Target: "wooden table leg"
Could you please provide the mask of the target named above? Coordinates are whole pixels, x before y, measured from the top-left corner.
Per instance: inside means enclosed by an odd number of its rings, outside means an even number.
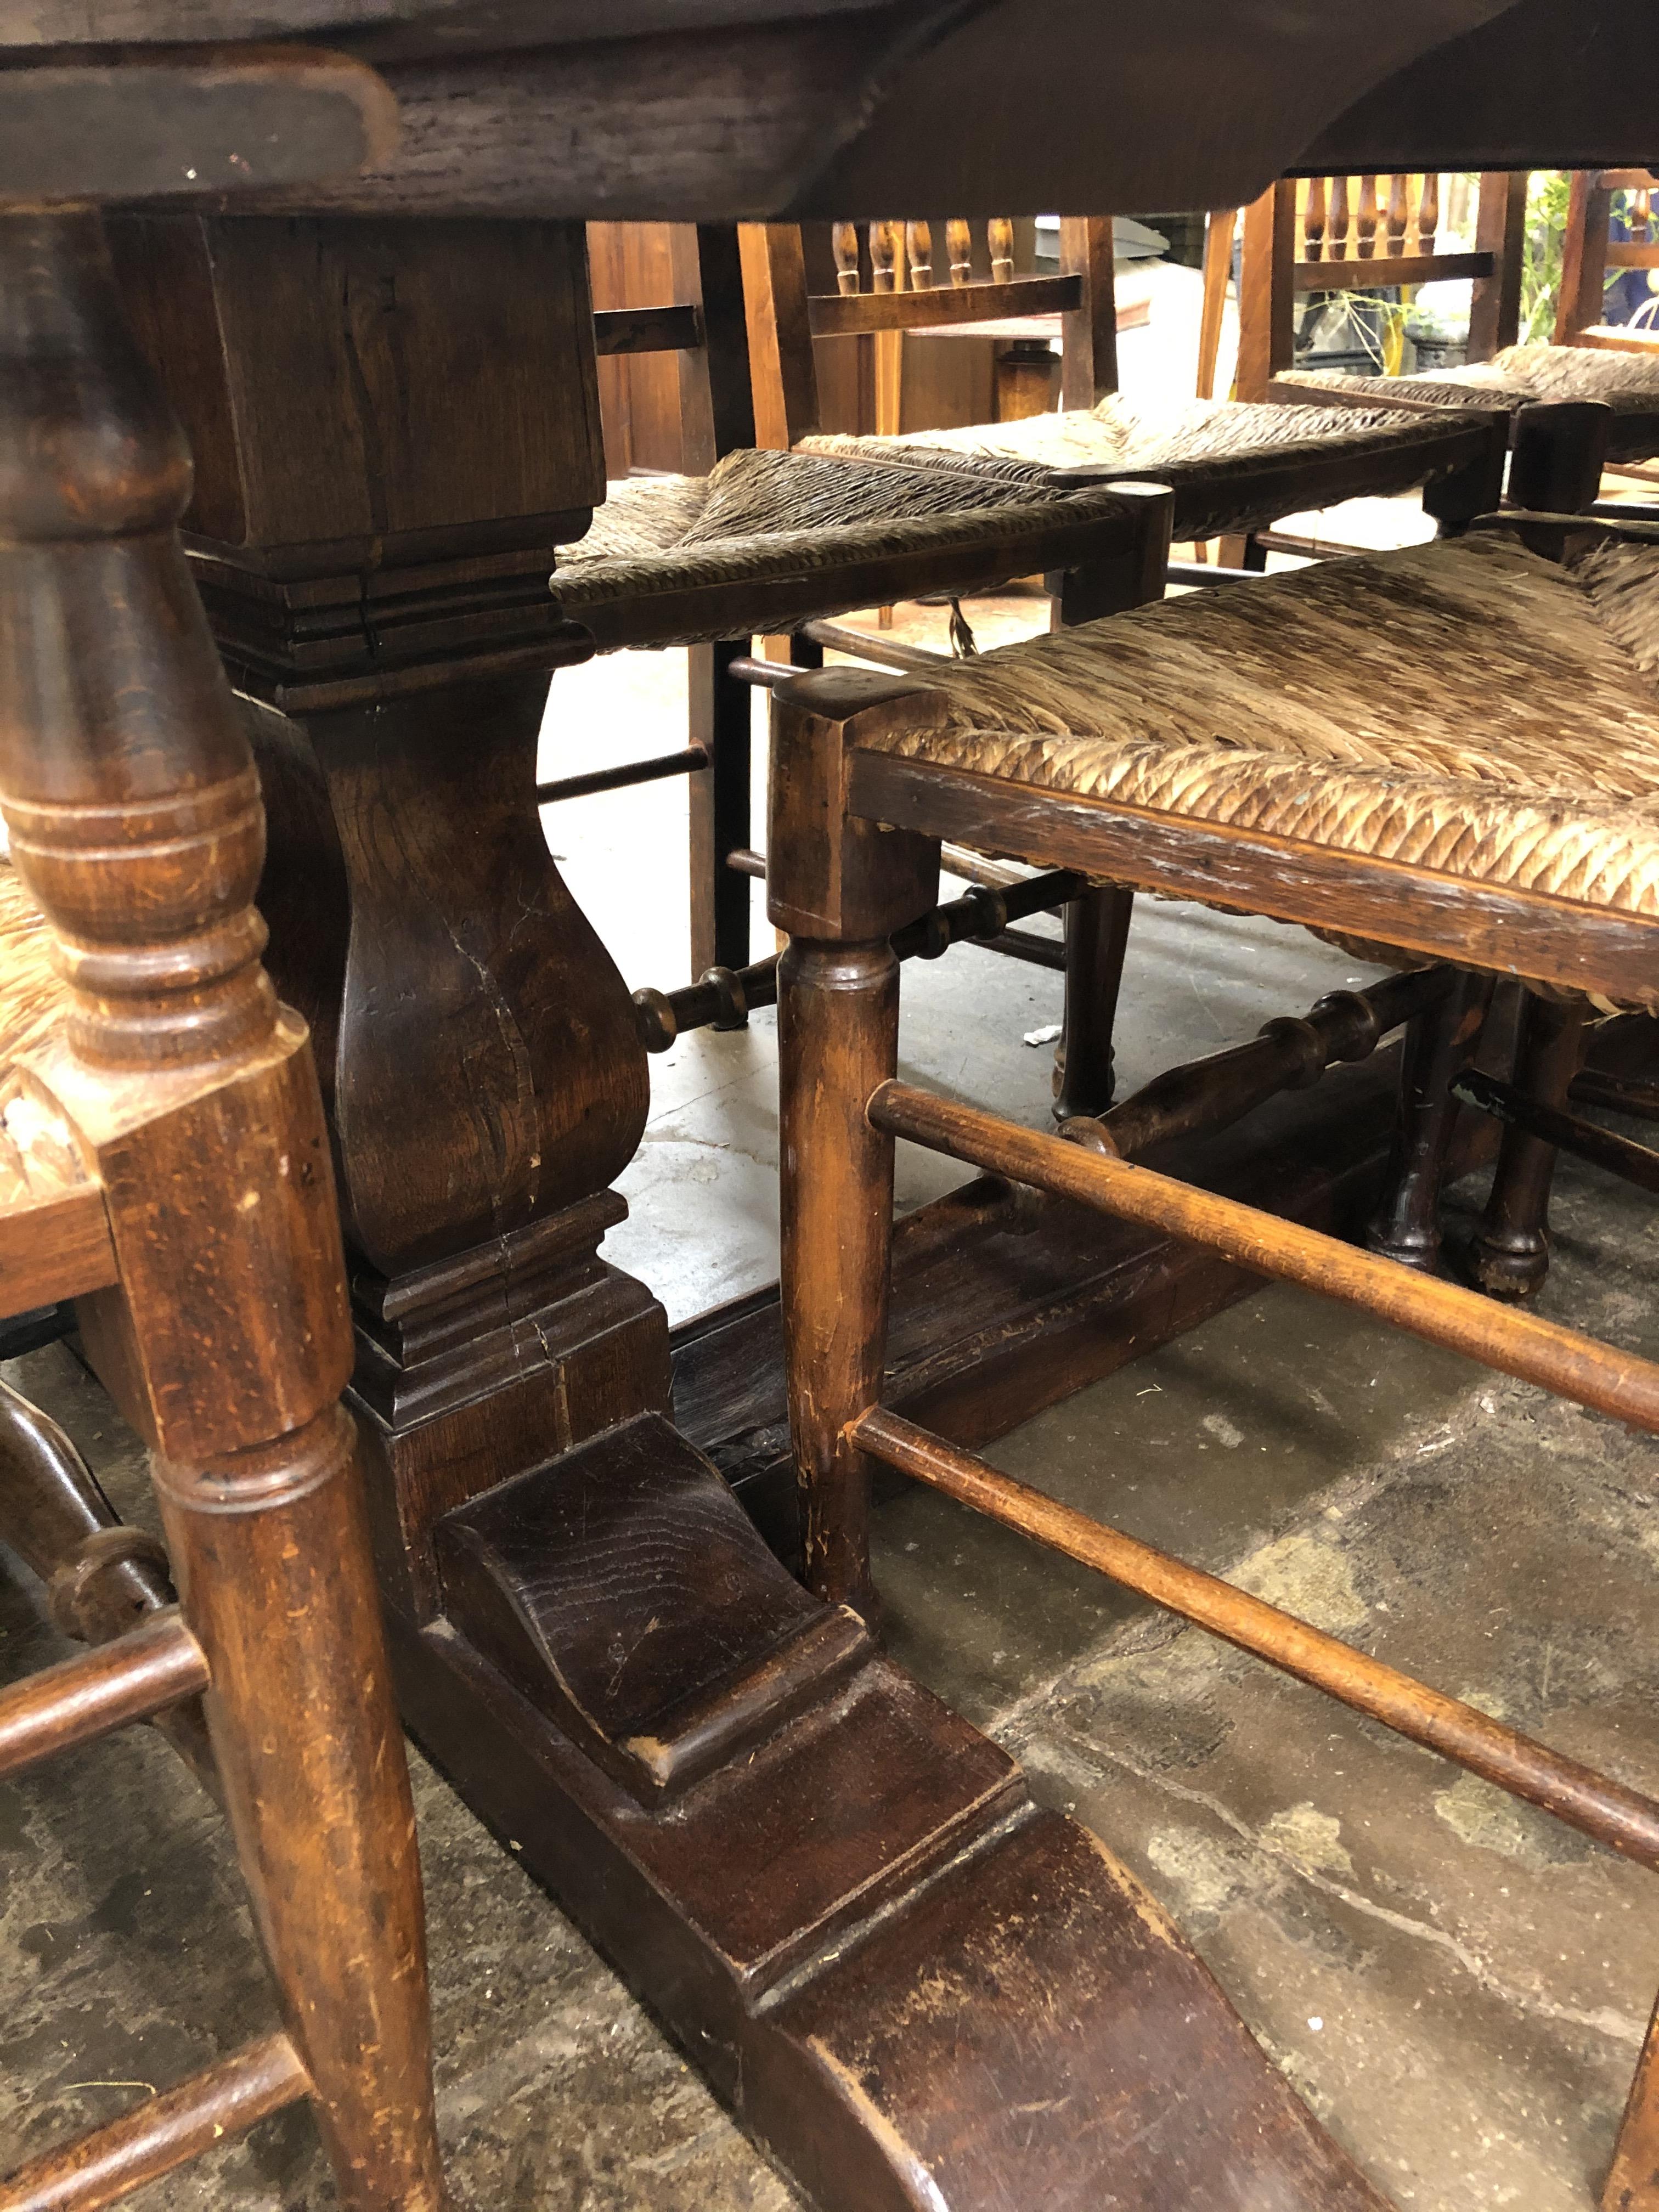
[[[148,1440],[185,1613],[210,1662],[207,1717],[243,1868],[293,2038],[307,2069],[343,2204],[358,2212],[436,2212],[444,2202],[432,2103],[422,1897],[410,1790],[382,1639],[351,1428],[337,1401],[352,1358],[341,1252],[321,1109],[305,1025],[279,1005],[259,963],[265,932],[252,905],[264,836],[258,781],[175,533],[191,482],[186,447],[124,331],[99,219],[67,214],[0,217],[0,683],[6,703],[0,781],[15,861],[56,932],[72,989],[64,1044],[43,1076],[91,1152],[105,1190],[122,1284],[82,1304],[87,1341]]]

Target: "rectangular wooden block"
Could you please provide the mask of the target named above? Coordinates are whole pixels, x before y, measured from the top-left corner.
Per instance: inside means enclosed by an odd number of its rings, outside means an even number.
[[[196,462],[196,493],[185,525],[194,541],[268,574],[292,577],[553,543],[579,532],[605,490],[596,366],[583,232],[579,224],[469,220],[421,224],[357,218],[240,218],[174,215],[124,218],[109,226],[126,308],[189,435]]]

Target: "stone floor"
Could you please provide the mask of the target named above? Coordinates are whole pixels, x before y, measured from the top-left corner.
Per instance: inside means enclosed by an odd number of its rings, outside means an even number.
[[[1275,2059],[1385,2193],[1414,2212],[1588,2212],[1659,1978],[1659,1892],[1650,1876],[1366,1723],[924,1492],[879,1509],[877,1558],[895,1655],[1022,1757],[1040,1796],[1084,1818],[1172,1909]],[[1659,1547],[1653,1446],[1617,1427],[1282,1287],[1264,1292],[1018,1431],[989,1455],[1054,1494],[1257,1591],[1638,1786],[1659,1791],[1659,1619],[1650,1598]],[[155,1737],[131,1731],[0,1789],[0,2165],[97,2121],[270,2024],[273,2011],[219,1820]],[[430,1917],[441,2125],[465,2201],[516,2212],[780,2212],[797,2202],[578,1934],[417,1757],[415,1778]],[[626,1185],[634,1214],[606,1250],[649,1279],[678,1317],[769,1279],[775,1266],[774,1026],[763,1014],[742,1035],[693,1037],[655,1064],[653,1121]],[[1124,1079],[1237,1039],[1363,970],[1299,932],[1148,904],[1136,920],[1121,1024]],[[902,1051],[906,1072],[1042,1121],[1056,976],[965,948],[908,970]],[[684,788],[662,785],[549,813],[550,841],[631,981],[678,982],[684,965]],[[1571,1168],[1562,1175],[1548,1312],[1653,1356],[1654,1202]],[[545,771],[659,749],[684,697],[682,660],[627,657],[558,678],[548,724]],[[294,2112],[132,2201],[152,2212],[320,2212],[333,2201],[308,2116]],[[58,1346],[4,1370],[66,1424],[133,1518],[149,1517],[138,1456],[98,1389]],[[33,1585],[0,1553],[0,1677],[61,1656]],[[942,1186],[939,1163],[902,1158],[901,1198],[912,1205]],[[976,610],[988,641],[1031,623],[1029,602]]]

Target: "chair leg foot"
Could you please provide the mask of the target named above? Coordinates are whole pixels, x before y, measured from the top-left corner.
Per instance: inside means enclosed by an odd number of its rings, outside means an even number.
[[[1063,1033],[1055,1055],[1054,1115],[1057,1121],[1102,1113],[1112,1103],[1115,1084],[1114,1030],[1134,894],[1114,885],[1092,890],[1065,908],[1066,985]]]
[[[1453,977],[1444,996],[1408,1024],[1401,1068],[1400,1103],[1384,1196],[1365,1233],[1366,1249],[1422,1272],[1441,1273],[1440,1191],[1444,1164],[1457,1113],[1449,1087],[1466,1063],[1480,1033],[1493,989],[1491,977]]]
[[[1552,1144],[1514,1127],[1505,1128],[1488,1205],[1468,1248],[1468,1267],[1472,1279],[1487,1294],[1504,1302],[1520,1303],[1536,1297],[1547,1278],[1549,1264],[1548,1202],[1557,1154]],[[1560,1109],[1583,1059],[1587,1042],[1588,1002],[1553,1000],[1528,994],[1516,1059],[1516,1085],[1537,1103]]]

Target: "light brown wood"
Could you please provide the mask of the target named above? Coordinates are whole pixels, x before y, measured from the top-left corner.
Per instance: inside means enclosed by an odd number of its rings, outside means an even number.
[[[358,2212],[441,2212],[445,2202],[433,2113],[421,1895],[408,1779],[382,1641],[353,1431],[337,1401],[353,1363],[339,1227],[320,1100],[305,1024],[278,1004],[259,961],[266,933],[252,904],[265,843],[258,784],[242,726],[176,535],[191,480],[185,444],[125,330],[99,219],[72,213],[0,216],[0,597],[34,616],[0,628],[0,784],[15,866],[57,935],[68,982],[61,1040],[31,1064],[103,1188],[122,1282],[79,1304],[87,1350],[148,1442],[183,1614],[211,1678],[204,1706],[233,1831],[295,2048],[302,2054],[343,2206]],[[118,1644],[78,1664],[119,1667]]]
[[[1192,1237],[1256,1272],[1336,1297],[1424,1338],[1652,1433],[1659,1433],[1659,1365],[1524,1312],[1504,1310],[1471,1290],[1407,1269],[1231,1199],[1206,1193],[1068,1140],[1030,1131],[976,1109],[891,1080],[870,1097],[867,1110],[873,1126],[991,1172],[1006,1175],[1126,1218]]]
[[[168,1611],[106,1644],[27,1677],[0,1694],[0,1776],[119,1728],[147,1718],[201,1693],[209,1685],[208,1666],[200,1645],[176,1611]]]

